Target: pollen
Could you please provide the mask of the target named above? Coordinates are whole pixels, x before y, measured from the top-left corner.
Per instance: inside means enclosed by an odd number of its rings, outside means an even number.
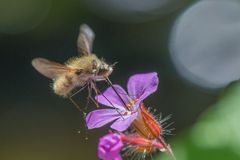
[[[133,109],[134,104],[139,100],[137,99],[133,99],[135,100],[130,100],[130,101],[127,105],[127,106],[129,109]]]

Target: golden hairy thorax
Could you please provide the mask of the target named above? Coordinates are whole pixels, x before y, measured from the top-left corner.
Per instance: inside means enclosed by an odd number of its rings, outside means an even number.
[[[95,54],[90,54],[92,55],[83,56],[79,57],[75,57],[71,58],[66,62],[66,66],[73,69],[80,69],[84,71],[85,72],[91,72],[93,68],[92,62],[95,61],[98,63],[100,63],[100,61]]]
[[[92,55],[77,57],[70,58],[65,64],[68,68],[80,70],[78,75],[76,72],[68,72],[64,74],[63,74],[54,80],[53,87],[53,89],[55,93],[64,97],[66,97],[70,94],[73,89],[77,87],[81,87],[85,85],[88,80],[92,78],[92,72],[93,68],[92,61],[94,60],[98,63],[100,63],[99,60],[96,55],[92,54]]]

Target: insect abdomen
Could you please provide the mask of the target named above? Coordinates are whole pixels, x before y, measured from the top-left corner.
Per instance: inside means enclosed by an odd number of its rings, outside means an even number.
[[[53,89],[55,93],[56,94],[60,96],[67,97],[69,96],[71,92],[74,88],[75,87],[72,82],[72,77],[70,76],[65,75],[61,77],[60,77],[57,79],[55,81],[53,85]]]

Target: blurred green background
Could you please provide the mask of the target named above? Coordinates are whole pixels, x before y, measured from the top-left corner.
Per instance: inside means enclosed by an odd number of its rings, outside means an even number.
[[[49,85],[51,81],[37,73],[31,65],[31,60],[35,57],[42,57],[57,61],[62,63],[70,57],[77,55],[76,42],[80,24],[87,23],[96,33],[93,50],[99,57],[103,57],[110,63],[119,62],[110,78],[115,83],[125,86],[129,76],[136,73],[155,71],[159,73],[160,82],[159,91],[145,101],[148,106],[155,108],[165,116],[173,114],[171,121],[175,122],[173,126],[175,135],[166,137],[171,144],[178,160],[198,160],[202,159],[235,160],[240,159],[239,149],[240,145],[240,133],[238,119],[240,112],[240,85],[236,83],[232,84],[225,93],[224,88],[216,90],[211,90],[194,85],[190,82],[183,79],[176,70],[172,62],[169,51],[169,40],[173,24],[182,13],[196,1],[191,0],[171,1],[156,5],[150,6],[150,1],[143,3],[134,2],[136,5],[126,3],[125,6],[134,6],[132,13],[130,7],[126,10],[117,9],[118,5],[112,7],[108,6],[109,10],[103,7],[112,3],[98,1],[70,0],[66,1],[62,0],[0,0],[0,34],[1,72],[0,143],[0,160],[71,160],[75,159],[92,160],[97,159],[97,148],[98,138],[108,132],[107,126],[101,129],[85,132],[82,118],[71,103],[53,94]],[[86,103],[86,97],[79,93],[75,98],[82,106]],[[99,83],[98,85],[102,90],[107,84]],[[137,4],[144,5],[138,8]]]

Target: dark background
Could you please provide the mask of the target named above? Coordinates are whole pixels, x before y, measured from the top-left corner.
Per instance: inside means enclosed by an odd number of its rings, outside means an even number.
[[[51,81],[37,73],[31,65],[31,60],[35,57],[42,57],[62,63],[70,57],[77,55],[76,45],[76,41],[80,24],[85,23],[89,25],[95,31],[96,37],[93,48],[94,52],[100,57],[104,57],[109,63],[118,62],[113,73],[110,78],[114,83],[118,83],[125,87],[129,76],[138,73],[155,71],[159,73],[160,84],[159,89],[156,93],[146,100],[146,104],[151,107],[155,108],[165,116],[171,114],[173,115],[171,121],[175,122],[173,126],[176,135],[185,129],[193,125],[196,121],[199,115],[210,105],[216,101],[217,95],[221,92],[213,92],[199,88],[183,80],[176,71],[171,61],[169,54],[168,45],[170,32],[173,24],[182,11],[193,3],[191,0],[185,1],[178,6],[172,11],[144,21],[130,23],[124,22],[124,18],[115,19],[102,16],[90,9],[88,5],[83,1],[78,0],[61,1],[53,0],[46,4],[50,5],[48,9],[44,6],[45,1],[37,1],[32,3],[42,7],[33,14],[29,11],[27,15],[36,16],[42,12],[44,7],[47,13],[41,20],[33,25],[29,23],[37,18],[26,19],[21,15],[22,11],[27,10],[27,4],[18,10],[16,9],[24,2],[12,1],[6,2],[1,2],[4,10],[6,14],[11,14],[15,16],[16,22],[5,25],[1,20],[0,41],[1,64],[0,121],[0,159],[5,160],[38,160],[97,159],[97,144],[99,136],[104,135],[107,131],[107,127],[100,129],[87,132],[88,140],[84,140],[86,136],[80,115],[74,107],[69,101],[54,95],[50,87]],[[82,94],[78,94],[75,98],[81,105],[85,104],[86,99]],[[106,88],[105,84],[99,83],[100,88]],[[170,139],[173,137],[166,137]]]

